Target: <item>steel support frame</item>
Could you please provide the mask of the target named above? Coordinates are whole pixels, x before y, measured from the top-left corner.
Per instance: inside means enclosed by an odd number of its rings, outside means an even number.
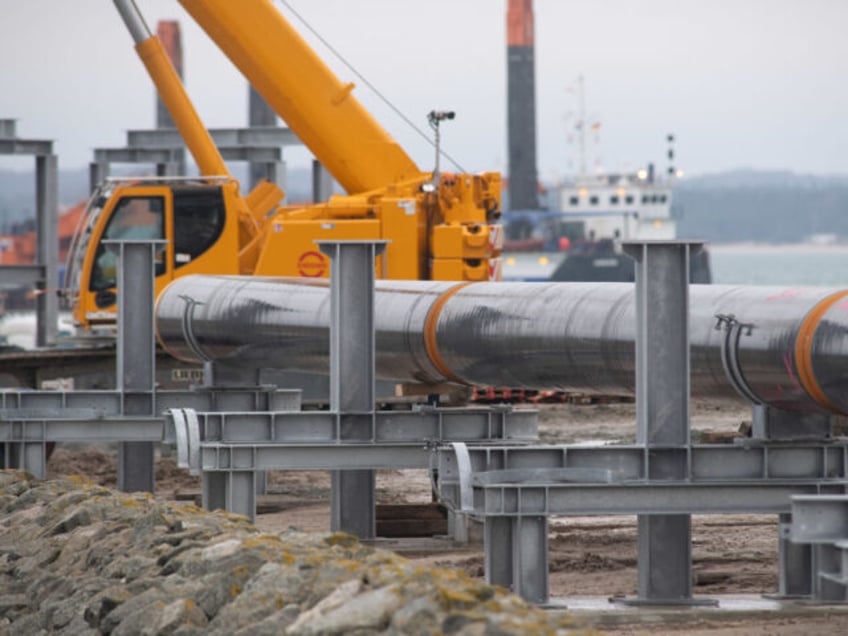
[[[257,92],[253,86],[248,85],[248,123],[250,127],[276,127],[277,115],[264,98]],[[273,183],[277,183],[284,190],[284,183],[277,178],[282,178],[284,172],[280,170],[279,175],[275,167],[267,164],[251,163],[249,167],[249,189],[253,189],[263,178]]]
[[[783,513],[778,520],[778,592],[770,597],[777,599],[814,598],[818,592],[815,583],[817,564],[823,557],[822,553],[826,548],[821,549],[811,545],[791,541],[790,532],[792,525],[792,515]],[[751,435],[753,439],[779,440],[785,443],[802,444],[808,440],[823,440],[830,439],[832,435],[832,419],[828,414],[808,413],[791,413],[756,403],[752,406],[752,426]]]
[[[791,522],[788,527],[788,538],[791,544],[799,548],[807,548],[810,565],[807,571],[809,578],[803,582],[809,589],[807,594],[812,600],[820,602],[848,602],[848,493],[839,495],[793,496],[791,504]]]
[[[662,516],[682,514],[781,514],[790,512],[790,497],[795,495],[844,494],[847,483],[823,483],[818,480],[777,480],[757,481],[753,480],[749,483],[702,482],[694,483],[655,481],[648,483],[490,483],[474,485],[474,511],[482,517],[506,517],[513,518],[538,515],[629,515],[648,514]]]
[[[157,248],[164,245],[164,241],[105,241],[106,247],[118,253],[117,287],[118,291],[118,339],[116,363],[116,385],[121,397],[121,415],[154,417],[152,395],[155,381],[155,347],[153,340],[154,261]],[[149,442],[126,442],[118,445],[118,488],[127,491],[153,491],[154,482],[153,457],[153,444]],[[46,472],[46,447],[42,444],[23,442],[9,447],[10,463],[21,463],[34,467],[38,473]],[[16,448],[21,450],[16,458]]]
[[[273,147],[298,146],[302,144],[293,132],[287,128],[270,125],[251,125],[245,128],[215,128],[209,129],[209,133],[217,146],[238,147],[236,146]],[[136,129],[127,131],[127,146],[133,148],[167,148],[184,147],[184,142],[177,129],[164,129],[160,128],[147,130]]]
[[[274,126],[276,116],[251,88],[250,94],[250,126],[246,128],[209,129],[209,133],[225,161],[245,161],[249,163],[250,187],[254,186],[259,179],[264,178],[285,190],[286,168],[283,158],[283,148],[302,144],[290,129]],[[124,148],[96,148],[94,161],[90,165],[90,186],[92,190],[109,175],[111,163],[152,163],[157,165],[157,176],[175,176],[183,173],[185,164],[185,143],[175,128],[159,128],[150,130],[131,130],[127,132],[127,142]]]
[[[624,243],[623,250],[635,260],[636,326],[636,389],[637,441],[648,449],[673,447],[682,448],[689,444],[690,361],[689,356],[689,253],[701,249],[701,244],[685,241],[641,241]],[[691,514],[656,516],[641,514],[638,518],[637,552],[638,568],[638,596],[631,603],[692,602],[691,547]],[[661,466],[659,474],[649,475],[655,479],[678,480],[684,478],[684,466]]]
[[[258,391],[187,391],[157,392],[155,388],[155,349],[153,320],[155,260],[165,241],[104,241],[118,255],[117,282],[118,298],[116,368],[116,391],[95,392],[0,392],[0,441],[4,442],[3,466],[27,469],[40,478],[46,474],[46,450],[48,442],[77,439],[118,441],[118,487],[125,491],[154,491],[154,443],[162,439],[164,419],[159,409],[194,404],[214,410],[218,407],[247,409],[256,407],[268,409],[273,402],[276,407],[294,403],[299,407],[299,393],[285,392],[272,398],[258,399]],[[138,440],[133,426],[145,431],[144,439]]]
[[[315,158],[312,163],[312,199],[313,203],[320,203],[328,200],[333,193],[333,178],[324,166]]]
[[[251,86],[249,94],[250,127],[244,128],[232,128],[210,129],[209,133],[226,161],[247,161],[250,165],[250,187],[255,186],[259,179],[264,178],[285,190],[286,178],[286,164],[283,158],[283,151],[286,146],[302,145],[300,141],[290,129],[274,125],[277,116]],[[125,162],[134,163],[155,163],[160,176],[179,174],[183,162],[184,143],[177,130],[168,128],[149,130],[131,130],[127,132],[126,148],[100,149],[95,150],[95,158],[90,167],[90,185],[92,189],[109,175],[111,163]],[[325,201],[332,195],[333,181],[326,169],[316,159],[312,167],[312,194],[313,202]]]
[[[375,536],[373,470],[383,468],[428,468],[433,445],[453,441],[536,441],[536,411],[513,411],[511,407],[445,408],[420,405],[407,412],[375,410],[373,305],[374,259],[383,246],[369,242],[341,242],[323,246],[336,264],[332,311],[337,328],[332,334],[331,405],[330,412],[300,412],[300,392],[252,385],[259,375],[251,373],[249,386],[243,386],[243,373],[224,368],[209,368],[205,386],[187,391],[157,391],[154,385],[153,296],[154,264],[160,241],[114,241],[109,247],[119,252],[117,389],[113,391],[36,391],[0,393],[0,441],[7,443],[6,461],[43,477],[46,468],[45,449],[50,441],[119,441],[122,448],[120,488],[153,490],[152,449],[156,441],[176,442],[183,464],[203,476],[203,503],[207,509],[222,508],[254,517],[257,476],[270,469],[334,469],[334,528],[368,537]],[[175,433],[177,419],[185,426],[180,435]],[[133,289],[136,293],[123,295],[122,289]]]
[[[157,165],[157,176],[177,176],[181,173],[184,149],[180,146],[147,147],[99,148],[94,150],[94,161],[90,163],[89,174],[91,191],[110,175],[111,163],[151,163]],[[242,161],[263,165],[269,179],[278,184],[285,184],[285,164],[282,159],[282,152],[279,147],[238,145],[236,146],[220,146],[219,150],[223,159],[227,161]]]
[[[153,394],[155,381],[155,347],[153,339],[154,268],[156,251],[164,245],[164,241],[105,241],[106,247],[118,254],[117,280],[118,298],[118,333],[116,363],[116,393],[119,398],[118,408],[121,416],[149,419],[155,418]],[[126,441],[118,444],[118,487],[125,491],[154,491],[153,442],[141,441]],[[29,440],[8,442],[3,463],[11,467],[26,467],[38,475],[46,474],[46,442],[43,434],[41,441]],[[33,419],[32,414],[11,411],[3,419]],[[14,433],[15,421],[11,425]]]
[[[249,482],[255,484],[256,476],[270,470],[331,470],[335,475],[331,503],[336,508],[337,524],[331,529],[357,533],[374,518],[373,480],[361,481],[358,476],[380,469],[432,469],[434,447],[451,439],[484,442],[499,440],[504,427],[467,427],[454,411],[450,419],[460,424],[455,431],[449,426],[434,425],[433,419],[439,415],[438,410],[425,417],[416,414],[376,413],[376,419],[391,418],[392,424],[387,433],[361,439],[349,439],[344,420],[336,414],[323,412],[257,413],[234,420],[246,426],[228,426],[223,436],[217,428],[219,417],[228,418],[233,414],[194,413],[194,429],[187,418],[182,422],[186,427],[182,434],[175,436],[178,457],[188,458],[180,466],[204,477],[203,507],[207,509],[220,508],[255,519],[255,500],[235,495]],[[524,423],[532,422],[523,413],[516,412]],[[214,422],[217,433],[208,427],[210,420]],[[355,476],[351,483],[344,482],[351,473]],[[179,422],[171,421],[165,428],[176,426]],[[476,421],[477,415],[470,411],[469,417]],[[250,418],[256,426],[246,425]],[[256,435],[261,428],[266,432]],[[532,421],[535,430],[535,413]]]
[[[125,401],[124,393],[119,390],[91,390],[59,391],[44,390],[40,391],[0,391],[0,442],[8,431],[11,423],[42,420],[61,428],[70,422],[88,419],[108,426],[111,419],[122,414]],[[239,414],[255,411],[278,411],[297,410],[300,405],[300,391],[267,387],[231,388],[197,387],[185,390],[164,390],[138,391],[133,393],[134,398],[152,405],[150,409],[160,419],[163,412],[168,409],[185,407],[204,412],[231,411],[236,418]],[[81,433],[81,429],[76,429],[73,434]]]
[[[599,477],[579,475],[578,471],[604,471],[610,475],[603,483],[627,485],[659,485],[677,482],[651,476],[667,465],[683,466],[685,473],[680,482],[696,486],[706,484],[744,487],[748,485],[766,485],[776,482],[818,483],[835,486],[848,483],[848,439],[829,442],[794,444],[760,442],[734,445],[716,444],[691,445],[685,449],[648,449],[638,445],[591,447],[563,445],[537,446],[511,446],[505,445],[467,446],[458,454],[454,446],[440,448],[437,464],[442,497],[456,507],[460,504],[464,491],[469,491],[473,478],[497,471],[536,471],[534,485],[540,482],[538,472],[547,471],[542,478],[555,476],[574,481],[576,475],[582,482],[599,481]],[[461,454],[467,455],[467,468],[463,470]]]
[[[375,413],[356,440],[349,437],[345,418],[336,413],[311,411],[234,413],[200,413],[192,411],[190,421],[185,421],[185,435],[176,441],[179,455],[196,457],[196,463],[185,466],[195,471],[229,471],[237,461],[240,469],[271,470],[382,468],[423,468],[431,465],[433,449],[438,445],[456,441],[482,443],[536,441],[536,411],[496,412],[497,425],[488,425],[481,418],[486,410],[478,408],[467,409],[467,420],[460,409],[428,408],[406,412],[384,411]],[[168,426],[176,425],[168,414]],[[198,440],[193,447],[191,440]]]
[[[1,119],[0,124],[0,155],[32,155],[35,159],[35,213],[37,244],[35,264],[28,266],[0,266],[0,285],[34,285],[36,289],[36,347],[43,347],[54,344],[56,336],[58,313],[58,160],[53,151],[53,141],[20,139],[16,137],[15,120]]]
[[[477,408],[467,409],[422,407],[411,412],[375,411],[375,398],[373,289],[376,256],[384,250],[384,243],[368,241],[319,242],[320,249],[331,258],[330,408],[328,412],[254,413],[200,413],[173,423],[188,428],[176,438],[185,445],[197,439],[198,448],[177,449],[179,457],[195,457],[198,464],[187,466],[204,477],[203,507],[218,508],[255,518],[255,497],[245,494],[256,487],[256,475],[268,470],[331,469],[331,530],[349,532],[367,540],[376,536],[374,470],[382,468],[427,468],[431,463],[431,446],[453,440],[536,440],[536,411],[517,412],[502,408]]]
[[[220,410],[237,412],[300,409],[300,392],[296,390],[281,390],[273,387],[242,389],[214,389],[202,387],[189,390],[158,390],[125,392],[121,390],[87,391],[0,391],[0,443],[4,448],[2,455],[4,467],[25,469],[39,479],[46,476],[46,451],[48,442],[125,442],[133,444],[123,452],[145,447],[162,441],[165,422],[164,412],[175,408],[190,408],[205,412]],[[133,466],[125,465],[123,469],[126,475],[134,474]],[[132,410],[139,411],[140,415],[129,415]],[[140,470],[145,474],[146,463]]]
[[[238,496],[268,470],[329,470],[342,475],[336,480],[343,482],[351,472],[357,476],[379,469],[432,468],[434,447],[451,441],[474,442],[528,443],[537,440],[536,411],[486,407],[448,408],[418,406],[409,411],[382,411],[350,414],[332,411],[244,412],[195,412],[191,409],[180,409],[179,413],[169,412],[166,425],[169,441],[176,443],[180,466],[202,476],[204,509],[223,509],[255,519],[255,498]],[[368,524],[374,515],[372,482],[345,484],[347,501],[337,503],[338,529],[350,532],[357,531],[341,522],[344,513],[360,524]],[[336,486],[335,497],[340,498],[344,493]]]
[[[769,472],[768,446],[754,452],[748,448],[705,445],[692,449],[691,466],[701,466],[682,480],[648,477],[650,461],[658,458],[638,448],[532,447],[468,448],[468,468],[462,473],[459,454],[454,447],[440,449],[438,463],[441,499],[451,507],[463,510],[484,521],[485,567],[487,582],[507,586],[534,603],[548,602],[548,557],[546,548],[547,518],[553,515],[632,515],[647,514],[661,518],[694,514],[764,513],[786,515],[790,512],[790,498],[795,495],[844,494],[848,488],[846,472],[848,441],[837,445],[823,444],[805,449],[778,448],[784,459],[805,458],[799,466],[778,462],[785,469]],[[597,470],[604,466],[611,478],[587,484],[579,471]],[[814,555],[819,562],[830,556],[824,548]],[[493,478],[500,472],[508,477],[502,483]],[[820,586],[833,584],[821,578]],[[470,497],[472,506],[461,506]],[[722,467],[727,467],[726,475],[721,479]],[[662,604],[680,604],[670,600]],[[562,479],[555,479],[557,470]]]
[[[155,417],[152,402],[148,399],[155,387],[155,350],[153,316],[155,267],[156,257],[164,258],[165,241],[104,241],[107,250],[115,249],[118,253],[117,286],[117,324],[118,336],[116,344],[116,384],[123,397],[122,415]],[[154,442],[120,442],[118,446],[118,488],[125,492],[142,491],[155,492]]]
[[[752,429],[751,436],[755,439],[782,440],[787,441],[820,440],[830,438],[832,434],[832,419],[830,415],[817,413],[792,413],[760,404],[754,404],[752,408]]]
[[[816,495],[845,492],[845,484],[822,485],[821,481],[785,482],[768,480],[760,483],[709,483],[691,484],[662,482],[649,484],[487,484],[474,486],[474,514],[484,521],[485,574],[487,582],[508,587],[527,600],[541,604],[548,603],[547,519],[553,515],[579,515],[612,514],[633,515],[648,514],[661,519],[693,514],[770,513],[786,514],[790,508],[790,500],[800,495]],[[816,575],[811,584],[813,599],[844,601],[848,570],[840,568],[840,561],[848,568],[848,540],[830,545],[815,546],[813,552]],[[680,600],[668,600],[649,604],[678,605]]]
[[[636,378],[637,442],[649,453],[670,448],[679,460],[650,464],[647,479],[678,485],[685,479],[686,465],[684,461],[689,443],[689,388],[690,378],[688,289],[690,252],[701,248],[701,243],[682,241],[636,241],[623,244],[624,251],[635,260],[636,285]],[[661,510],[660,515],[646,514],[653,510],[648,497],[634,511],[638,516],[638,597],[627,602],[635,604],[693,604],[691,573],[691,515]],[[491,541],[486,550],[487,572],[512,575],[511,587],[531,601],[542,603],[547,601],[548,554],[546,549],[528,547],[539,541],[539,527],[544,526],[546,536],[549,488],[525,484],[511,487],[500,493],[505,500],[512,497],[529,499],[529,511],[514,518],[508,532],[505,521],[494,521],[489,518],[509,515],[510,506],[505,502],[500,515],[486,515],[485,536]],[[497,568],[492,564],[507,539],[494,539],[501,533],[509,533],[511,565]],[[593,495],[612,505],[609,494],[615,486],[599,486]],[[494,491],[487,486],[482,488],[484,500]],[[530,516],[535,521],[524,524],[523,516]]]
[[[377,411],[356,419],[355,436],[346,414],[329,411],[261,412],[232,409],[228,412],[198,413],[198,425],[201,439],[207,442],[274,444],[286,445],[310,443],[335,445],[349,442],[359,444],[414,443],[434,445],[440,443],[471,441],[531,442],[536,440],[536,411],[479,407],[457,408],[415,405],[408,411]]]
[[[508,585],[531,601],[547,602],[548,551],[541,549],[538,526],[552,514],[636,514],[638,519],[638,597],[624,602],[635,605],[702,604],[692,597],[691,558],[691,513],[772,512],[788,517],[790,496],[801,494],[846,493],[846,444],[818,447],[813,467],[806,463],[803,476],[795,462],[773,463],[771,455],[804,453],[803,442],[794,437],[784,444],[763,445],[752,463],[736,450],[736,473],[723,475],[727,465],[714,460],[727,456],[726,450],[692,446],[689,437],[689,405],[688,268],[690,251],[700,248],[700,243],[643,241],[624,244],[624,250],[636,260],[636,343],[637,447],[630,449],[553,450],[554,461],[584,457],[587,461],[562,469],[561,482],[582,481],[574,469],[608,469],[616,476],[611,483],[549,483],[538,476],[540,463],[530,460],[526,475],[512,476],[517,483],[490,483],[484,471],[464,480],[474,484],[473,511],[484,519],[487,581]],[[788,546],[781,540],[781,588],[800,588],[809,564],[815,569],[831,567],[836,558],[831,547],[813,549],[812,557]],[[785,437],[787,414],[761,413],[756,433],[761,438]],[[829,421],[822,418],[806,419],[801,427],[802,439],[827,440],[830,434]],[[455,504],[468,499],[461,484],[451,486],[447,472],[440,467],[441,488]],[[820,577],[812,581],[813,595],[832,595],[833,578]],[[456,467],[473,464],[467,450],[454,447]],[[797,570],[787,574],[783,564],[792,563]],[[551,449],[537,449],[551,457]]]
[[[376,395],[375,388],[374,282],[376,257],[384,252],[386,242],[338,241],[318,243],[320,250],[329,257],[331,270],[330,295],[330,412],[339,415],[339,437],[348,442],[367,441],[372,437]],[[375,470],[366,468],[353,470],[333,470],[331,478],[331,530],[346,532],[364,539],[376,538]]]

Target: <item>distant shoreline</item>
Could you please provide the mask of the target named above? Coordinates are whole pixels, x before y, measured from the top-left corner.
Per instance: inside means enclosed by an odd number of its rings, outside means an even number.
[[[843,252],[848,253],[848,243],[821,244],[811,243],[786,243],[780,244],[749,242],[739,242],[737,243],[707,243],[708,250],[712,252],[775,252],[779,251],[783,252],[800,253],[809,252],[826,253],[839,253]]]

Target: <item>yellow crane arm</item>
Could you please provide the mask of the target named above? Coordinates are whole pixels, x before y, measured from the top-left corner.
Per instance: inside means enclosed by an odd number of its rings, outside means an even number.
[[[208,131],[203,124],[188,96],[176,71],[170,61],[160,40],[151,33],[132,0],[115,0],[115,4],[134,40],[136,50],[187,147],[195,160],[202,176],[220,176],[229,175],[226,165]]]
[[[202,176],[231,176],[219,151],[207,129],[203,124],[161,42],[150,30],[137,8],[133,0],[113,0],[135,43],[135,48],[183,140],[196,162]],[[259,229],[266,213],[276,205],[284,194],[276,185],[263,181],[245,198],[236,193],[233,202],[239,228],[239,261],[241,273],[251,273],[256,263]]]
[[[252,0],[248,3],[229,0],[180,0],[180,3],[334,177],[351,194],[368,191],[413,178],[422,174],[414,162],[352,95],[353,84],[343,84],[272,4],[270,0]]]

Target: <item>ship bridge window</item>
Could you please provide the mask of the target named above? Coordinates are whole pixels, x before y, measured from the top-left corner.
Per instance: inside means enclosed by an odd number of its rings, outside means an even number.
[[[664,195],[659,195],[658,199],[659,203],[666,203],[667,199],[667,196],[663,194]]]
[[[632,195],[626,195],[625,198],[625,204],[626,204],[630,205],[634,203],[634,196]]]
[[[589,198],[589,201],[590,205],[598,205],[599,201],[599,197],[595,195],[594,195]]]
[[[643,204],[647,204],[649,201],[649,196],[647,195],[642,195],[641,199],[641,203]]]
[[[619,203],[619,197],[615,195],[614,195],[610,197],[610,204],[613,205],[618,205]]]
[[[572,206],[577,206],[579,203],[579,197],[577,196],[571,196],[569,199],[569,204]]]

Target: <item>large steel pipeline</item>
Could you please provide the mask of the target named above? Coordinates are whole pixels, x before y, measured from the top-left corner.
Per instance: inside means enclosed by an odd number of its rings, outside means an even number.
[[[472,283],[379,280],[375,291],[376,369],[378,377],[406,382],[443,383],[564,390],[601,394],[633,393],[636,324],[634,286],[626,283]],[[741,392],[766,405],[797,411],[848,413],[848,290],[817,288],[790,288],[695,285],[690,287],[691,388],[694,396],[729,397]],[[179,359],[196,362],[211,360],[242,367],[328,372],[330,298],[327,280],[210,276],[187,276],[174,281],[160,296],[156,308],[157,335],[164,348]]]

